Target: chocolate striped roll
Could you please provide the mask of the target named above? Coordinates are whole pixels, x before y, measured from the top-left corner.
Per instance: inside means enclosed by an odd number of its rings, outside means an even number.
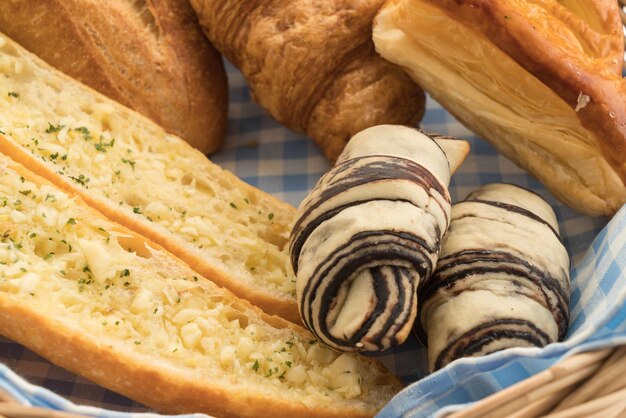
[[[296,291],[300,313],[304,323],[321,341],[339,350],[381,350],[403,342],[409,333],[417,313],[416,291],[420,279],[430,275],[435,265],[442,235],[447,229],[451,209],[448,188],[450,169],[446,155],[432,138],[420,131],[407,127],[384,125],[364,130],[352,138],[339,158],[336,166],[325,175],[299,207],[298,218],[290,238],[291,262],[297,277]]]
[[[419,290],[420,307],[418,331],[427,336],[429,363],[431,370],[439,369],[457,358],[481,356],[510,347],[540,347],[564,338],[569,320],[569,257],[559,235],[557,220],[552,208],[539,196],[523,188],[506,184],[491,184],[478,189],[464,201],[453,206],[450,227],[442,242],[441,252],[435,273],[421,284]]]

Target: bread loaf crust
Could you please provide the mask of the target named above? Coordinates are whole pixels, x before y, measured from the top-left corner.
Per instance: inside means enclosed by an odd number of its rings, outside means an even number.
[[[0,30],[55,67],[119,102],[143,114],[205,153],[216,151],[225,137],[228,99],[226,78],[221,58],[202,34],[193,11],[184,0],[156,0],[108,2],[89,0],[5,0],[0,5]]]
[[[351,136],[368,127],[380,124],[413,124],[422,118],[424,110],[424,94],[400,68],[387,62],[375,53],[371,39],[371,28],[374,15],[384,1],[380,0],[355,1],[351,0],[337,0],[322,2],[307,0],[238,1],[232,0],[191,0],[208,37],[215,46],[243,72],[251,88],[255,100],[280,122],[293,129],[306,133],[312,137],[331,161],[336,159]]]
[[[61,321],[35,313],[22,303],[17,303],[0,296],[0,334],[20,343],[62,368],[84,377],[160,412],[172,414],[194,413],[201,411],[220,417],[253,417],[266,416],[290,418],[294,416],[317,417],[322,418],[371,417],[373,410],[353,410],[327,405],[310,408],[296,401],[287,403],[284,399],[269,399],[261,393],[241,393],[206,382],[196,381],[186,376],[182,376],[166,364],[151,364],[151,359],[129,351],[123,352],[104,341],[95,341],[78,328],[70,327]],[[294,325],[273,316],[275,321],[287,326]],[[399,381],[390,380],[396,387],[400,388]],[[381,367],[378,363],[372,362],[373,367]]]
[[[238,282],[236,277],[232,277],[226,272],[218,268],[201,252],[191,247],[174,235],[155,227],[150,223],[131,216],[118,208],[113,202],[86,191],[44,164],[40,164],[31,154],[5,136],[0,135],[0,151],[38,175],[51,181],[57,186],[68,192],[80,195],[83,200],[112,220],[128,227],[154,242],[166,244],[167,250],[183,260],[202,275],[210,279],[214,282],[229,289],[239,297],[250,301],[265,312],[284,318],[293,323],[302,324],[295,297],[281,297],[258,288],[249,286],[242,282]],[[259,200],[271,200],[270,206],[282,209],[280,216],[295,217],[295,209],[288,204],[269,197],[246,183],[238,182],[237,186],[246,189]]]

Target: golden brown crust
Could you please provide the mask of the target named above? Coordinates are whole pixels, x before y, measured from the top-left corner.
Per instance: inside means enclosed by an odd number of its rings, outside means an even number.
[[[617,57],[623,54],[621,27],[617,3],[609,0],[593,1],[599,16],[603,17],[604,35],[595,31],[589,24],[554,1],[524,1],[506,2],[495,0],[426,0],[444,9],[452,17],[479,30],[492,42],[511,57],[520,65],[554,91],[573,109],[577,108],[579,96],[583,94],[590,98],[590,103],[577,111],[577,115],[584,127],[595,133],[597,144],[603,155],[626,184],[626,82],[615,72],[616,64],[622,65]],[[566,37],[570,33],[578,43]]]
[[[349,138],[364,128],[380,124],[413,124],[423,115],[424,94],[399,68],[386,62],[374,52],[371,37],[371,21],[384,0],[336,0],[325,2],[276,0],[263,2],[226,0],[219,1],[191,0],[206,33],[213,44],[241,70],[250,84],[254,98],[278,120],[293,129],[307,133],[315,140],[330,160],[335,160]]]
[[[329,160],[335,161],[351,137],[355,134],[367,128],[386,123],[412,125],[423,117],[425,106],[425,96],[418,90],[413,91],[414,95],[410,98],[411,90],[406,89],[413,84],[409,76],[403,72],[399,72],[394,65],[369,52],[374,46],[368,42],[368,48],[364,48],[364,54],[359,60],[355,59],[345,73],[331,84],[311,115],[307,132],[317,143]],[[388,114],[390,109],[393,110],[393,119]],[[375,100],[370,99],[375,96]]]
[[[192,9],[183,0],[158,0],[110,2],[87,0],[62,1],[58,0],[5,0],[0,6],[0,30],[54,66],[110,97],[142,113],[161,125],[167,130],[180,136],[204,153],[215,151],[222,143],[226,131],[227,93],[226,78],[220,56],[211,46],[201,32]]]

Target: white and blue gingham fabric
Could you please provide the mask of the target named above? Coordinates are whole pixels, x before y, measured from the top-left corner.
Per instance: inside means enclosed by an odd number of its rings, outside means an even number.
[[[548,367],[564,357],[576,352],[626,343],[626,281],[622,272],[626,270],[626,210],[622,210],[607,224],[608,219],[584,217],[557,202],[542,185],[496,152],[491,146],[476,138],[433,101],[429,100],[422,128],[426,131],[461,137],[470,141],[472,150],[466,162],[452,179],[451,194],[453,201],[461,200],[476,187],[493,182],[505,182],[517,184],[536,191],[552,204],[558,217],[562,236],[572,258],[572,325],[566,341],[540,349],[513,349],[476,359],[459,360],[433,375],[426,376],[426,351],[417,340],[411,339],[401,346],[377,356],[394,372],[410,385],[393,399],[379,414],[383,417],[444,415],[454,405],[473,402],[524,379]],[[213,161],[234,172],[245,181],[295,205],[301,201],[329,166],[320,152],[310,140],[279,125],[252,101],[247,87],[241,75],[229,65],[230,101],[228,139],[221,151],[212,157]],[[16,343],[0,338],[0,388],[8,391],[25,404],[69,411],[97,417],[135,418],[160,416],[141,413],[146,408],[54,366]],[[197,414],[183,417],[203,417]]]

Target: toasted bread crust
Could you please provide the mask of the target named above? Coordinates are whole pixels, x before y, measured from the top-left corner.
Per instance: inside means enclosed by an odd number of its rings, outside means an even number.
[[[0,294],[0,334],[21,344],[57,365],[74,373],[163,413],[178,414],[202,412],[220,417],[251,417],[268,416],[289,418],[294,416],[317,417],[371,417],[374,411],[360,410],[350,410],[330,405],[321,405],[316,408],[311,408],[296,401],[288,402],[283,399],[268,399],[265,394],[250,392],[246,393],[185,376],[165,364],[155,365],[154,360],[116,346],[114,342],[96,340],[79,328],[70,326],[62,321],[38,314],[22,302],[11,300]],[[373,362],[371,366],[381,368],[379,364]],[[394,381],[394,385],[400,387],[399,381]],[[285,321],[284,326],[293,326]]]
[[[295,324],[302,324],[295,298],[281,297],[275,294],[265,292],[257,287],[251,287],[231,276],[226,272],[218,268],[199,251],[186,244],[182,239],[162,228],[156,228],[153,223],[147,221],[120,210],[115,203],[91,193],[53,170],[50,166],[43,164],[25,149],[6,136],[0,133],[0,152],[10,157],[27,168],[34,173],[49,180],[57,186],[71,193],[78,195],[91,206],[97,209],[110,219],[121,224],[159,244],[163,244],[167,250],[184,261],[203,276],[208,278],[215,283],[229,289],[240,297],[245,299],[269,314],[280,316]],[[249,193],[254,195],[259,199],[271,199],[271,206],[283,208],[283,214],[290,215],[295,215],[295,209],[286,203],[273,199],[256,189],[242,182],[238,182],[238,186],[247,189]]]

